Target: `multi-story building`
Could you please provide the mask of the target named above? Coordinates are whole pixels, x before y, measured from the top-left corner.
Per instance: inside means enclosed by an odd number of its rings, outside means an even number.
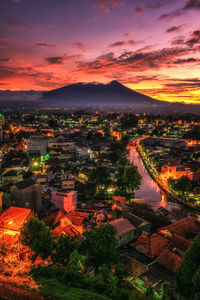
[[[65,211],[65,212],[69,212],[75,210],[77,206],[77,191],[72,191],[67,193],[65,192],[53,191],[52,194],[51,202],[58,208]]]
[[[29,153],[27,154],[33,154],[31,153],[38,154],[40,156],[45,156],[47,153],[47,149],[48,143],[47,139],[40,135],[33,135],[28,139],[24,138],[23,140],[23,144],[24,150],[25,150]]]
[[[29,178],[24,180],[17,183],[10,188],[11,194],[11,204],[15,206],[25,208],[29,208],[33,210],[37,213],[40,213],[42,209],[41,190],[41,185],[36,183],[36,181],[31,178]]]

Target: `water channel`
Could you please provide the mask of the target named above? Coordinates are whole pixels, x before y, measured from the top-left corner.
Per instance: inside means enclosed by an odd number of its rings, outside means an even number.
[[[170,211],[171,217],[173,221],[178,220],[191,215],[197,215],[197,212],[187,207],[180,203],[171,201],[171,200],[166,197],[166,196],[161,190],[155,181],[150,176],[136,150],[137,149],[131,149],[129,153],[129,161],[138,167],[139,172],[142,177],[142,182],[140,188],[140,189],[135,192],[135,201],[149,204],[156,211],[159,207],[163,207]]]

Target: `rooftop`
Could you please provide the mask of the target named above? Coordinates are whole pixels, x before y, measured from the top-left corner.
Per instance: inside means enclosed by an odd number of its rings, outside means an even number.
[[[3,212],[0,216],[0,228],[18,231],[20,230],[27,218],[31,212],[31,209],[27,209],[18,207],[15,207],[11,206],[11,207],[4,211]]]
[[[135,228],[128,220],[123,218],[118,218],[120,219],[116,219],[109,222],[110,225],[114,226],[118,233],[118,235],[120,235],[124,233],[135,229]]]
[[[35,180],[31,178],[26,178],[28,179],[25,179],[22,181],[16,183],[15,185],[18,189],[22,189],[26,188],[35,184]]]

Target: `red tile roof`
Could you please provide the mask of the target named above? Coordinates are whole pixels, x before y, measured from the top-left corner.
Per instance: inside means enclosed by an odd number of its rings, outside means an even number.
[[[60,220],[65,214],[62,210],[59,210],[57,213],[56,217],[54,221],[54,224],[57,224]]]
[[[160,235],[156,233],[155,233],[150,236],[144,235],[146,234],[141,234],[137,241],[130,245],[140,252],[144,254],[150,258],[153,258],[159,255],[163,249],[167,247],[169,242],[167,239]]]
[[[197,218],[193,217],[188,217],[183,219],[182,219],[167,226],[163,227],[158,230],[158,233],[164,235],[169,233],[173,234],[174,233],[179,235],[185,238],[187,238],[191,236],[193,237],[199,233],[200,231],[200,227],[197,222]]]
[[[170,242],[169,247],[172,248],[170,247],[175,247],[180,249],[184,251],[185,251],[191,246],[192,242],[184,238],[179,235],[175,234],[172,234],[174,235],[170,238]]]
[[[120,219],[116,219],[109,222],[110,225],[114,226],[117,231],[118,235],[120,235],[127,232],[135,229],[135,228],[127,219],[123,218],[118,218]]]
[[[73,237],[79,234],[79,232],[72,226],[74,225],[66,225],[68,226],[60,227],[61,226],[56,227],[53,231],[53,235],[54,234],[58,236],[63,235],[61,234],[67,235],[71,235],[69,236]]]
[[[27,209],[18,207],[11,207],[6,210],[0,215],[0,228],[18,231],[20,231],[21,228],[28,217],[28,216],[32,214],[32,213],[31,209]]]
[[[166,268],[174,273],[176,273],[180,265],[181,261],[181,257],[168,249],[164,249],[161,253],[157,260],[158,263],[162,265]]]
[[[68,219],[70,219],[73,224],[79,226],[81,226],[85,220],[86,219],[90,218],[89,217],[89,213],[86,213],[77,211],[73,211],[68,213],[65,215]]]

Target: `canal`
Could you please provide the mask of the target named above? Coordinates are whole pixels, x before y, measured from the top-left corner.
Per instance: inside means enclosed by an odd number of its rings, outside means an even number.
[[[137,149],[131,149],[129,152],[129,161],[139,168],[137,169],[142,177],[142,180],[140,188],[140,189],[135,192],[135,201],[149,204],[153,209],[157,210],[159,207],[163,207],[170,211],[171,217],[173,221],[192,215],[197,215],[197,213],[193,210],[184,206],[184,205],[177,202],[174,202],[167,198],[165,194],[161,191],[159,187],[156,183],[151,177],[147,171],[140,157],[136,150]]]

